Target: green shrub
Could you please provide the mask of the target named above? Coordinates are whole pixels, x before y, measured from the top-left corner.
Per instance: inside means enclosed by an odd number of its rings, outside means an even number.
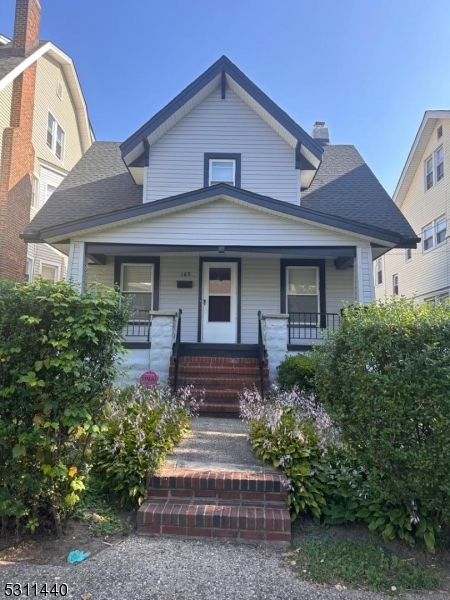
[[[423,538],[430,549],[434,546],[434,535],[439,529],[439,522],[448,522],[450,515],[450,462],[446,459],[450,454],[450,311],[447,305],[436,306],[426,303],[414,305],[413,301],[398,299],[387,305],[374,304],[363,310],[346,309],[339,330],[332,339],[315,348],[316,382],[321,400],[325,402],[329,412],[340,428],[344,439],[367,475],[367,494],[374,508],[361,511],[360,515],[369,521],[371,528],[391,537],[393,532],[408,539]],[[396,525],[388,515],[393,511],[400,511]]]
[[[0,476],[0,514],[3,532],[13,518],[17,530],[24,526],[31,531],[42,525],[52,526],[61,535],[62,522],[72,509],[84,487],[83,480],[87,454],[92,435],[99,431],[99,423],[112,381],[116,374],[116,362],[121,349],[120,336],[127,317],[126,308],[121,305],[118,293],[111,289],[94,286],[81,295],[73,284],[55,283],[41,280],[32,284],[15,284],[11,282],[0,282]]]
[[[123,508],[134,508],[140,505],[146,496],[146,477],[149,472],[155,472],[167,453],[181,438],[183,434],[189,427],[189,419],[191,412],[196,410],[197,404],[189,387],[181,389],[174,395],[168,387],[158,385],[148,390],[139,386],[130,386],[121,390],[115,390],[107,412],[104,429],[94,445],[93,460],[93,469],[102,482],[102,488],[116,497]]]
[[[309,354],[299,354],[295,356],[286,357],[284,361],[277,367],[278,381],[282,389],[287,390],[291,390],[296,387],[307,392],[315,390],[315,362]]]

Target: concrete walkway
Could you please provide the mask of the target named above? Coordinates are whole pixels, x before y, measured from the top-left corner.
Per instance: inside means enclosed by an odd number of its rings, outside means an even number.
[[[270,464],[263,464],[254,454],[248,440],[247,425],[238,419],[213,418],[200,417],[191,420],[192,430],[169,457],[165,465],[167,467],[206,471],[210,470],[225,471],[263,473],[268,470],[274,472]]]

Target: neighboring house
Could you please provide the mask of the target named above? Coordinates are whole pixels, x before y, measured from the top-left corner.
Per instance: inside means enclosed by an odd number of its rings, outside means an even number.
[[[416,248],[417,236],[353,146],[330,145],[325,124],[317,122],[311,137],[257,87],[227,57],[223,57],[123,143],[95,143],[25,230],[22,238],[33,243],[47,242],[69,255],[68,275],[82,287],[95,280],[108,286],[119,285],[124,294],[130,295],[135,309],[126,333],[132,352],[128,357],[136,375],[150,368],[164,381],[168,378],[172,351],[172,377],[179,366],[181,381],[197,381],[203,377],[211,410],[219,410],[220,401],[229,400],[231,380],[248,383],[257,371],[246,372],[266,347],[270,380],[275,378],[276,368],[288,351],[304,351],[338,325],[343,303],[370,303],[374,296],[372,259],[390,248]],[[224,381],[210,381],[220,372]]]
[[[38,276],[57,280],[65,278],[67,259],[63,253],[46,244],[24,244],[18,236],[94,141],[93,133],[89,122],[86,105],[72,60],[52,43],[39,40],[40,5],[38,0],[17,0],[13,41],[0,34],[0,277],[31,281]]]
[[[378,299],[397,294],[410,298],[414,297],[419,301],[438,301],[450,296],[450,259],[447,235],[447,219],[450,207],[450,177],[446,171],[450,162],[450,110],[426,111],[393,196],[394,201],[421,239],[421,243],[416,249],[392,250],[374,262],[375,283],[376,295]]]

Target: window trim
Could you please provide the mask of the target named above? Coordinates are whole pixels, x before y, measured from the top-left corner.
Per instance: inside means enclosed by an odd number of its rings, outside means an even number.
[[[122,264],[129,264],[134,265],[141,264],[153,264],[153,289],[152,310],[155,311],[159,310],[160,280],[160,257],[142,256],[137,256],[129,255],[127,256],[115,256],[114,271],[114,282],[121,290],[122,280]]]
[[[393,295],[399,295],[399,278],[398,273],[392,275],[392,281],[393,291]]]
[[[235,181],[234,186],[240,188],[241,186],[241,153],[204,153],[204,187],[210,187],[209,183],[210,179],[210,160],[234,160],[235,162]]]
[[[65,154],[65,150],[66,132],[50,110],[48,110],[47,124],[46,131],[46,145],[52,153],[57,159],[61,164],[64,164]],[[61,131],[63,135],[62,143],[61,148],[61,157],[57,157],[56,150],[57,136],[58,126]],[[48,143],[47,134],[48,136],[49,129],[48,125],[50,115],[53,120],[52,133],[52,142],[51,147]]]
[[[306,259],[280,259],[280,310],[281,314],[287,314],[287,267],[317,267],[319,272],[319,302],[320,326],[322,329],[326,328],[326,290],[325,259],[310,260]]]
[[[54,282],[56,282],[60,280],[61,274],[61,264],[52,261],[46,260],[40,260],[39,273],[40,276],[42,276],[42,268],[44,265],[54,267],[56,268]]]

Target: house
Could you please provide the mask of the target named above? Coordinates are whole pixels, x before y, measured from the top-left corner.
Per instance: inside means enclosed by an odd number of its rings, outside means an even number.
[[[375,261],[374,266],[377,299],[399,294],[408,298],[414,297],[419,301],[437,301],[450,296],[450,259],[447,235],[447,216],[449,212],[450,192],[450,178],[445,173],[445,165],[450,163],[450,110],[432,110],[425,113],[395,190],[393,200],[421,239],[421,243],[416,249],[410,248],[391,250]]]
[[[17,0],[13,40],[0,34],[0,276],[19,281],[30,280],[38,276],[58,280],[65,277],[67,257],[57,249],[47,244],[24,244],[18,236],[94,141],[85,101],[72,59],[51,42],[39,40],[41,8],[38,0]]]
[[[82,288],[94,280],[110,286],[117,284],[132,300],[134,311],[125,334],[131,353],[127,356],[134,376],[150,368],[165,382],[169,378],[205,386],[210,411],[236,411],[236,389],[253,381],[266,385],[276,377],[276,367],[288,352],[305,351],[339,325],[339,313],[345,303],[370,303],[374,297],[372,259],[392,248],[416,248],[417,236],[353,146],[330,144],[328,129],[319,121],[310,136],[224,56],[123,143],[95,142],[21,236],[28,242],[49,244],[69,255],[68,275]]]

